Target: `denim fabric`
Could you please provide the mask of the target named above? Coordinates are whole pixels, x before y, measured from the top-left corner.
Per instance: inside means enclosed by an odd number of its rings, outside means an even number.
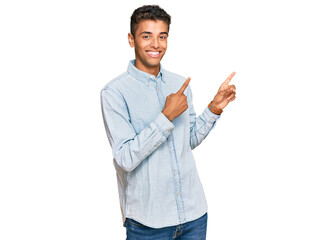
[[[198,174],[192,150],[200,144],[214,127],[217,119],[221,116],[211,112],[207,106],[198,118],[193,107],[190,83],[184,92],[187,98],[189,108],[171,122],[162,112],[167,96],[178,91],[186,80],[185,78],[165,70],[160,66],[160,71],[157,76],[141,71],[134,66],[135,60],[131,60],[126,72],[107,83],[101,91],[101,103],[104,122],[108,139],[112,149],[113,160],[116,171],[123,227],[127,216],[149,227],[158,228],[173,226],[197,219],[207,212],[207,205],[202,186]]]
[[[207,213],[200,217],[199,219],[175,226],[170,227],[166,227],[158,229],[148,227],[143,225],[136,221],[127,218],[126,223],[126,228],[127,240],[206,240],[207,220]]]

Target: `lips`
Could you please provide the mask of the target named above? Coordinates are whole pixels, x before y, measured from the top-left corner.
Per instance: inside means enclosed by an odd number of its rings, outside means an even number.
[[[146,51],[147,55],[149,55],[151,57],[156,58],[160,56],[161,51]]]

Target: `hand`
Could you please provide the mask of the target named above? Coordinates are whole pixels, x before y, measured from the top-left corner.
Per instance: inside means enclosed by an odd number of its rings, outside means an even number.
[[[184,91],[187,87],[189,83],[191,78],[189,76],[187,79],[179,90],[175,93],[171,94],[167,96],[164,108],[162,112],[170,121],[182,114],[188,107],[188,104],[186,95],[184,95]]]
[[[223,82],[213,100],[213,105],[217,108],[221,109],[225,108],[228,104],[229,102],[233,101],[236,97],[235,98],[236,92],[236,87],[233,85],[228,85],[235,74],[235,72],[232,72],[228,78]]]

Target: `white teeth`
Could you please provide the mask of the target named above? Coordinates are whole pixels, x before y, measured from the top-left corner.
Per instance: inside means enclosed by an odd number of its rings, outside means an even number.
[[[153,55],[158,55],[160,53],[158,52],[147,52],[148,54]]]

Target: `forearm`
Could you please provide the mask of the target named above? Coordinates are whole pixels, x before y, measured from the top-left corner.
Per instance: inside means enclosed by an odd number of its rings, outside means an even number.
[[[207,106],[204,110],[202,114],[196,118],[190,128],[190,143],[191,149],[193,149],[197,147],[207,136],[214,127],[216,125],[216,121],[220,118],[221,115],[214,114]]]
[[[113,137],[112,135],[111,144],[114,158],[119,166],[125,171],[129,172],[134,170],[138,165],[158,148],[167,138],[174,127],[174,125],[161,113],[159,113],[157,117],[146,127],[138,134],[135,134],[131,137],[127,139],[120,139],[120,142],[113,141]]]

